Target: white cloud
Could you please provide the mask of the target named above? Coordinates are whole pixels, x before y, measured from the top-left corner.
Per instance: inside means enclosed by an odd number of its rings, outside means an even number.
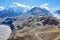
[[[57,17],[55,18],[60,19],[60,15],[56,13],[51,14],[54,16],[52,17]]]
[[[25,7],[29,8],[29,6],[22,4],[15,2],[13,3],[18,5],[16,6]]]
[[[25,5],[17,2],[13,2],[12,5],[9,6],[12,7],[16,6],[21,7],[30,8],[30,6]]]
[[[54,13],[56,10],[56,8],[51,8],[48,10],[52,13]]]
[[[30,10],[35,7],[37,6],[32,5],[34,6],[29,7],[29,11]]]
[[[4,10],[6,8],[2,6],[0,7],[0,11]]]
[[[24,11],[25,12],[30,9],[30,6],[22,4],[17,2],[13,2],[12,5],[10,5],[11,8],[16,7],[14,8],[18,7],[22,8]]]
[[[48,8],[49,3],[45,3],[39,6],[42,8],[47,8],[45,9],[49,10],[49,6]]]
[[[4,25],[0,25],[0,40],[7,40],[11,33],[11,30],[9,26]]]
[[[45,3],[39,6],[42,8],[44,8],[48,10],[52,13],[57,10],[55,9],[57,8],[51,8],[49,7],[49,3]]]

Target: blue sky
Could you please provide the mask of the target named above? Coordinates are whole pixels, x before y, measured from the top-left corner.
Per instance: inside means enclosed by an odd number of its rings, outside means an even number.
[[[30,6],[36,5],[34,6],[39,6],[45,3],[46,3],[50,4],[48,5],[51,9],[52,8],[60,9],[60,0],[0,0],[0,6],[2,6],[6,7],[10,5],[14,2],[17,2],[23,4]]]

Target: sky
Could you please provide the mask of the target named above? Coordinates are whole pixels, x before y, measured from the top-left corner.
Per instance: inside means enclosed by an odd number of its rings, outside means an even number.
[[[41,7],[46,6],[48,7],[44,7],[48,9],[49,8],[54,8],[58,10],[60,9],[60,0],[0,0],[0,8],[2,6],[7,7],[13,3],[14,2],[20,3],[25,5],[32,6],[43,6]]]

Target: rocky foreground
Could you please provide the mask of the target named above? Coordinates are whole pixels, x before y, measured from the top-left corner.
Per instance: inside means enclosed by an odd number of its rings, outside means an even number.
[[[60,28],[58,28],[51,26],[52,27],[47,27],[42,29],[38,28],[39,29],[32,29],[26,28],[22,30],[17,31],[11,34],[11,35],[8,40],[60,40]]]
[[[8,39],[9,40],[60,40],[60,21],[55,19],[56,18],[47,17],[37,18],[33,18],[31,17],[26,20],[24,20],[22,21],[18,20],[14,22],[13,21],[14,28],[11,34]]]

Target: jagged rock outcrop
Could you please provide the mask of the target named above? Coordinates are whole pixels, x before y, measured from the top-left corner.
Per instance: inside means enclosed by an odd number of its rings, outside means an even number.
[[[46,24],[51,25],[58,25],[59,23],[59,21],[53,18],[48,17],[40,20],[44,20],[42,21],[43,25],[48,25]]]
[[[59,21],[52,17],[48,16],[44,16],[44,17],[37,18],[33,17],[28,18],[24,20],[20,20],[22,21],[18,20],[14,21],[12,24],[14,25],[14,29],[18,29],[16,30],[20,29],[23,29],[25,27],[32,27],[30,26],[35,27],[40,27],[48,25],[58,25],[59,23]]]

